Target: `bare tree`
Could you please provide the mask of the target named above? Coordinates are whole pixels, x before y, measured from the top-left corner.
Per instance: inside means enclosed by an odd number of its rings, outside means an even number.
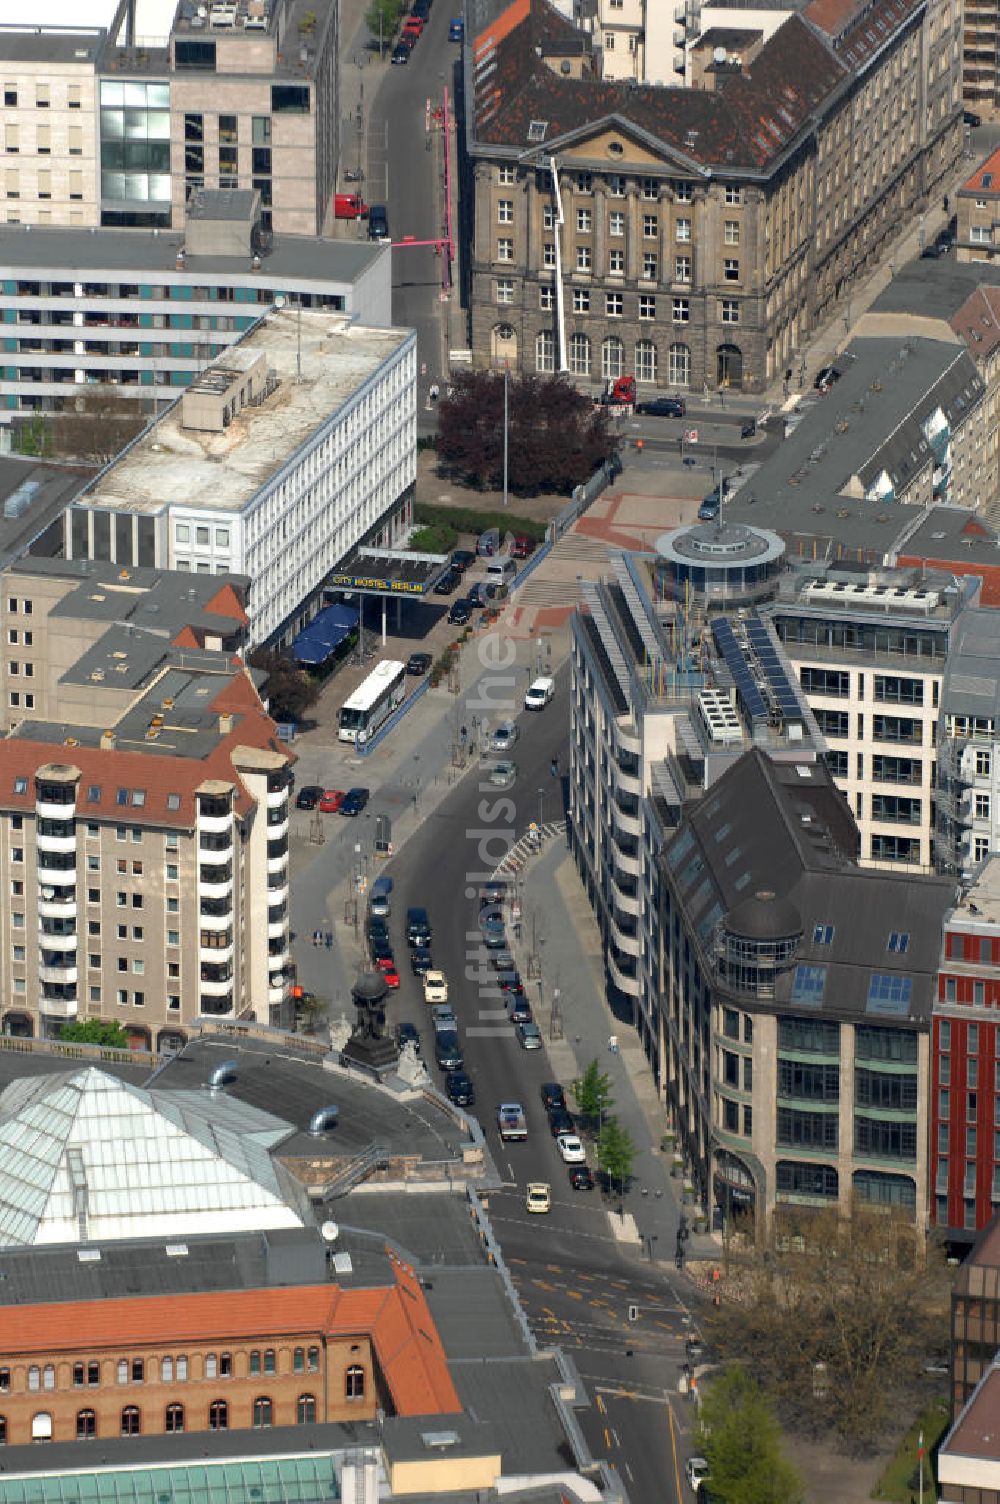
[[[53,450],[63,456],[103,464],[116,456],[146,425],[148,418],[141,404],[123,398],[110,388],[97,386],[77,395],[66,409],[52,416]]]
[[[788,1423],[807,1431],[835,1431],[849,1450],[865,1450],[905,1406],[920,1383],[927,1356],[947,1348],[951,1277],[939,1245],[922,1245],[918,1229],[901,1212],[858,1203],[849,1222],[830,1211],[798,1210],[782,1217],[769,1244],[759,1249],[734,1277],[724,1299],[707,1321],[724,1356],[745,1360]]]

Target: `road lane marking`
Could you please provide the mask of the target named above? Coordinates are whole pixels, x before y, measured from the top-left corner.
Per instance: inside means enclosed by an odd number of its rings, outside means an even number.
[[[624,1469],[628,1476],[630,1482],[634,1483],[634,1475],[628,1461],[623,1462]]]
[[[611,1433],[614,1438],[615,1446],[620,1448],[620,1439],[616,1429],[613,1426],[611,1429]]]
[[[582,1292],[571,1290],[567,1290],[566,1293],[568,1298],[580,1301],[584,1299]]]
[[[603,1427],[606,1450],[610,1451],[611,1447],[610,1437],[608,1427]]]
[[[603,1415],[607,1414],[606,1406],[604,1402],[603,1397],[600,1393],[596,1393],[596,1402],[599,1412]]]
[[[676,1496],[679,1501],[683,1497],[680,1477],[676,1433],[673,1409],[665,1390],[664,1393],[668,1411],[668,1416],[672,1453],[674,1466],[676,1490]]]

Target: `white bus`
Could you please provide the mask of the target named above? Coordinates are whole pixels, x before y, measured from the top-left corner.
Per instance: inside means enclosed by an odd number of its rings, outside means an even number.
[[[366,741],[401,703],[404,697],[406,670],[404,662],[386,660],[379,663],[351,695],[340,710],[338,736],[340,740],[359,744]]]

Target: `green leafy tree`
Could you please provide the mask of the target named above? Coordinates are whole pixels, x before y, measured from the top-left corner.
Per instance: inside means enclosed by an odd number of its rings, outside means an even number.
[[[582,1075],[572,1083],[571,1089],[579,1115],[588,1125],[598,1123],[604,1115],[608,1113],[613,1103],[610,1076],[600,1070],[599,1061],[595,1058],[586,1068]]]
[[[260,694],[267,704],[270,716],[275,720],[299,721],[318,698],[319,688],[312,678],[285,655],[265,649],[258,649],[251,654],[249,660],[251,667],[264,671],[267,676]]]
[[[754,1378],[743,1367],[731,1367],[707,1387],[700,1407],[696,1446],[709,1464],[711,1497],[721,1504],[799,1504],[803,1497],[801,1482],[795,1470],[782,1453],[780,1428],[770,1404]]]
[[[394,34],[403,10],[402,0],[371,0],[365,15],[365,23],[373,38],[384,47]]]
[[[43,457],[53,454],[53,446],[51,426],[41,413],[34,413],[27,422],[17,427],[15,431],[15,445],[18,452],[24,455]]]
[[[563,377],[510,376],[507,383],[508,437],[508,479],[510,491],[520,495],[536,495],[543,491],[567,494],[577,485],[586,482],[614,448],[607,424],[607,414]],[[438,404],[438,454],[442,469],[478,487],[498,488],[503,481],[504,374],[494,371],[469,370],[454,375],[451,394]]]
[[[726,1299],[706,1318],[712,1338],[723,1354],[741,1359],[760,1382],[786,1424],[810,1434],[837,1435],[847,1451],[863,1452],[912,1411],[912,1396],[920,1387],[928,1354],[947,1352],[951,1277],[942,1248],[932,1241],[926,1246],[906,1212],[855,1201],[849,1219],[830,1211],[784,1209],[768,1242],[759,1244],[741,1267],[739,1299]]]
[[[97,1045],[112,1048],[127,1049],[129,1045],[128,1035],[122,1026],[112,1020],[107,1022],[96,1019],[79,1019],[63,1023],[60,1028],[60,1037],[62,1041]]]
[[[604,1122],[597,1141],[597,1155],[599,1165],[613,1187],[617,1187],[622,1195],[631,1178],[636,1154],[636,1146],[630,1134],[619,1122],[617,1118],[611,1117]]]

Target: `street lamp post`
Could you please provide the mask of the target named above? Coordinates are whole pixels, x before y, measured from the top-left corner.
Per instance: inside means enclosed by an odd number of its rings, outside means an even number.
[[[540,787],[538,790],[538,821],[539,831],[540,833],[543,822],[544,790]]]

